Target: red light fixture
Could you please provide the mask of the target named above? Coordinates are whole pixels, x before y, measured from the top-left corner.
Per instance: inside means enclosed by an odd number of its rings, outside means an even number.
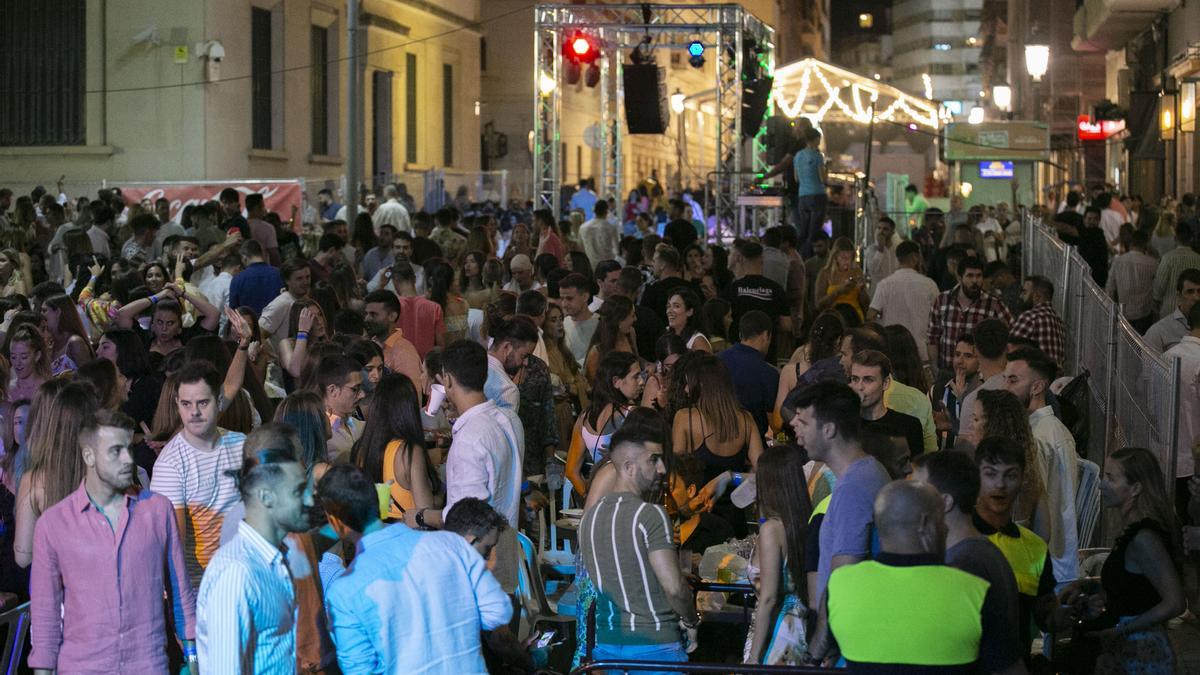
[[[584,33],[578,31],[569,35],[564,44],[564,55],[572,62],[583,64],[589,64],[595,62],[599,57],[599,49],[591,37]]]

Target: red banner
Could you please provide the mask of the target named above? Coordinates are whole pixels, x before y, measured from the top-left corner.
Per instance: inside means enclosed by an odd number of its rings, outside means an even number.
[[[302,209],[302,184],[295,180],[228,183],[209,182],[157,184],[151,183],[129,184],[117,184],[127,203],[149,200],[153,204],[159,197],[170,200],[170,218],[177,222],[184,207],[217,200],[221,191],[229,186],[239,191],[244,205],[245,196],[254,193],[262,194],[267,210],[276,212],[285,223],[292,217],[292,209]]]

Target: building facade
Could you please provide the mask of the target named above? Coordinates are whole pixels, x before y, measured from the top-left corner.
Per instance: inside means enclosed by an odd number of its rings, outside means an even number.
[[[892,84],[914,94],[948,102],[952,109],[963,115],[981,101],[982,80],[979,65],[980,43],[977,36],[982,16],[982,0],[896,0],[892,8],[893,77]]]
[[[345,0],[42,0],[36,13],[21,8],[21,0],[0,0],[5,49],[0,50],[0,93],[0,183],[17,186],[28,180],[50,184],[61,174],[71,183],[310,177],[336,177],[345,173],[347,113],[347,29]],[[378,176],[434,167],[477,171],[480,161],[479,119],[481,38],[479,0],[363,0],[359,38],[363,56],[363,176]]]

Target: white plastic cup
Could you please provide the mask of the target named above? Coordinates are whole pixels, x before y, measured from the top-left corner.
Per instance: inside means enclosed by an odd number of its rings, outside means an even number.
[[[431,385],[431,389],[427,406],[425,411],[428,416],[432,417],[437,415],[445,399],[445,389],[443,385],[435,383]]]

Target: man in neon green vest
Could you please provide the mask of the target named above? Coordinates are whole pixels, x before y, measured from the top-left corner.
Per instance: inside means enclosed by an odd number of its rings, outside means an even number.
[[[830,631],[851,672],[925,673],[933,669],[940,673],[975,673],[982,632],[982,609],[989,584],[981,578],[943,564],[947,531],[941,497],[930,485],[913,481],[896,481],[884,486],[874,501],[874,518],[881,549],[875,559],[837,568],[832,573],[825,593]]]

